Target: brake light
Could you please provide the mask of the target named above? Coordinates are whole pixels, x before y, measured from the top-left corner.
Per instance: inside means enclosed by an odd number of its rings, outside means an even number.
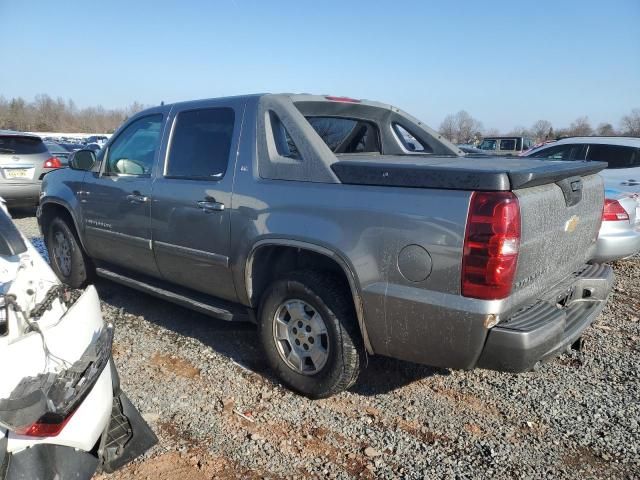
[[[71,412],[64,418],[59,415],[49,415],[45,414],[43,417],[33,424],[20,429],[16,429],[16,433],[27,436],[38,437],[50,437],[57,436],[64,428],[70,420],[75,412],[75,410]]]
[[[44,168],[62,168],[62,164],[60,160],[56,157],[51,157],[45,161],[43,165]]]
[[[629,221],[629,215],[620,204],[617,200],[609,199],[605,199],[602,220],[605,221]]]
[[[505,298],[510,294],[515,276],[521,235],[521,224],[519,203],[516,196],[510,192],[473,192],[470,203],[465,234],[462,267],[462,296],[489,300]]]
[[[325,99],[332,101],[347,103],[359,103],[362,101],[355,99],[351,98],[342,96],[325,96]]]

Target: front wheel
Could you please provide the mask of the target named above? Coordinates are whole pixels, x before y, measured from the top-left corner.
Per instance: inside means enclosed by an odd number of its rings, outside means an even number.
[[[45,241],[50,260],[51,267],[62,282],[74,288],[80,288],[85,287],[90,279],[92,268],[90,260],[84,253],[77,237],[72,229],[65,220],[57,217],[50,222]]]
[[[344,284],[332,276],[311,271],[293,272],[274,283],[263,296],[259,316],[259,330],[261,342],[270,365],[287,386],[311,398],[325,398],[348,388],[356,381],[362,361],[363,349],[351,296]]]

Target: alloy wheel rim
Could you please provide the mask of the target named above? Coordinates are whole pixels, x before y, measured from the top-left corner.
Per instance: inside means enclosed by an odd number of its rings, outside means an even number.
[[[277,308],[273,320],[273,338],[280,356],[287,366],[298,373],[305,375],[313,375],[319,372],[325,365],[328,359],[330,350],[329,339],[326,323],[316,308],[301,299],[288,299]]]
[[[57,231],[54,236],[53,254],[56,264],[61,272],[65,277],[69,277],[71,273],[71,246],[69,240],[63,232]]]

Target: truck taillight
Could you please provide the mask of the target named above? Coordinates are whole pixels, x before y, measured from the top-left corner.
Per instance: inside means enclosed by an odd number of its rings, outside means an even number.
[[[51,157],[45,161],[43,165],[44,168],[62,168],[62,164],[60,160],[56,157]]]
[[[609,199],[605,199],[602,221],[629,221],[629,216],[628,214],[617,200]]]
[[[520,207],[517,198],[512,192],[473,192],[470,203],[465,234],[462,267],[462,296],[488,300],[505,298],[510,294],[515,276],[521,233]]]

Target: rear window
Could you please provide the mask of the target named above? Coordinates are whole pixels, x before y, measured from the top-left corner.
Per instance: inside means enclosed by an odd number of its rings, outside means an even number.
[[[275,112],[271,111],[269,113],[271,126],[278,155],[297,160],[302,160],[302,157],[297,146],[291,137],[288,131]]]
[[[432,149],[429,147],[425,148],[425,146],[413,135],[402,126],[398,123],[393,124],[393,128],[398,138],[406,150],[413,152],[428,153],[432,153]]]
[[[640,167],[640,149],[632,147],[600,144],[591,144],[586,159],[597,161],[604,161],[608,162],[608,169],[614,169],[629,168]]]
[[[14,154],[21,155],[47,153],[47,149],[43,142],[40,138],[12,136],[0,136],[0,154]]]
[[[310,124],[331,150],[335,153],[381,153],[380,137],[378,127],[373,122],[339,117],[332,117],[315,116],[306,118]]]

